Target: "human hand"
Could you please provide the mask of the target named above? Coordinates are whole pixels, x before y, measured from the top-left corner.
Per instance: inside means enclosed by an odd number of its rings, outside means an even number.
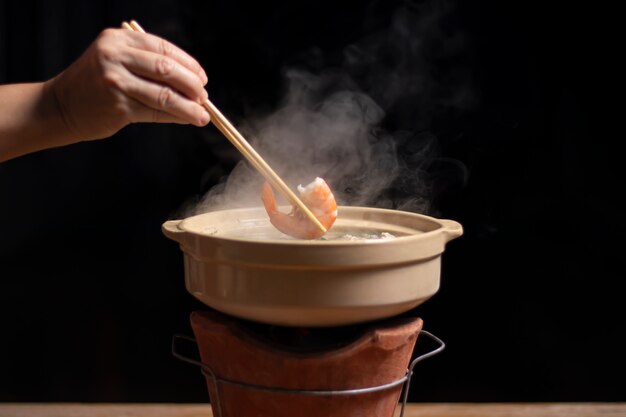
[[[106,138],[130,123],[143,122],[190,124],[203,127],[210,121],[209,113],[200,104],[208,97],[204,87],[207,81],[206,74],[197,61],[181,49],[167,41],[154,35],[134,32],[123,29],[105,29],[77,61],[56,77],[47,82],[47,90],[54,94],[65,123],[77,141]]]

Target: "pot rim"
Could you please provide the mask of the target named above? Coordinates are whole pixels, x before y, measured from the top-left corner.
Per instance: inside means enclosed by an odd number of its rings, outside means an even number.
[[[310,248],[315,246],[332,247],[346,247],[367,245],[380,246],[384,245],[389,246],[396,244],[405,244],[409,241],[416,241],[429,239],[438,234],[443,234],[446,242],[461,236],[463,232],[461,224],[453,220],[437,218],[422,214],[399,210],[354,206],[338,206],[339,216],[343,212],[365,212],[369,214],[390,215],[398,215],[408,218],[412,218],[422,222],[427,222],[434,227],[430,230],[423,230],[413,229],[415,233],[409,233],[410,227],[404,227],[408,234],[388,239],[338,240],[327,240],[285,239],[231,236],[195,230],[191,227],[185,227],[199,218],[213,216],[229,212],[233,214],[259,211],[266,212],[262,207],[250,207],[218,210],[204,213],[177,220],[171,220],[164,223],[162,227],[165,234],[172,239],[179,241],[176,235],[182,234],[191,235],[197,238],[217,239],[227,242],[242,244],[256,244],[294,247],[305,246]],[[385,221],[374,221],[362,219],[376,225],[384,225]],[[258,220],[269,223],[268,217]],[[388,223],[389,225],[398,229],[398,225]],[[341,222],[341,216],[337,221]]]

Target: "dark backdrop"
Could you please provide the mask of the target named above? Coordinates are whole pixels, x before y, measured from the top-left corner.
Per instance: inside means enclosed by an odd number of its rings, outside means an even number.
[[[418,17],[433,5],[444,5],[448,11],[438,24],[439,36],[424,33],[426,70],[440,90],[407,98],[400,107],[424,110],[416,118],[398,108],[388,108],[387,126],[435,138],[436,154],[426,168],[433,214],[462,222],[466,234],[446,248],[440,293],[412,313],[423,317],[428,328],[449,343],[445,353],[420,365],[410,396],[416,401],[625,401],[624,387],[623,296],[619,288],[626,275],[623,260],[624,208],[617,197],[624,189],[617,174],[621,166],[614,133],[606,134],[595,116],[604,105],[597,92],[607,86],[600,47],[606,42],[598,16],[580,7],[535,7],[525,2],[354,2],[136,1],[0,1],[0,83],[46,80],[70,64],[104,28],[135,17],[148,29],[184,47],[200,60],[209,73],[209,93],[227,115],[239,122],[254,111],[271,109],[281,97],[283,69],[298,64],[314,71],[339,65],[345,47],[386,28],[395,9],[406,6]],[[204,307],[185,292],[180,249],[160,234],[160,223],[172,217],[185,202],[196,200],[232,168],[238,156],[213,129],[159,125],[130,125],[110,139],[40,152],[0,164],[0,401],[206,401],[204,380],[196,369],[173,359],[168,348],[173,333],[189,333],[188,314]],[[446,88],[466,88],[470,98],[460,103],[446,102]],[[463,43],[449,51],[445,39],[460,32]]]

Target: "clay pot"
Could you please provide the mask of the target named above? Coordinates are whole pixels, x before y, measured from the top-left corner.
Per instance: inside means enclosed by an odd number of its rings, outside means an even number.
[[[248,386],[276,387],[291,390],[343,390],[374,387],[394,382],[405,376],[417,337],[424,323],[418,318],[398,318],[363,326],[357,329],[347,327],[332,329],[337,334],[346,333],[348,337],[329,347],[327,341],[325,346],[310,349],[306,346],[294,347],[294,340],[300,337],[308,345],[307,332],[319,330],[278,329],[284,332],[290,332],[291,346],[287,347],[279,337],[268,338],[250,330],[257,324],[251,324],[214,312],[193,312],[190,318],[202,362],[213,372],[217,379],[235,382],[243,385],[217,382],[205,371],[214,417],[391,417],[397,405],[403,384],[375,392],[344,395],[314,395],[292,392],[275,392]]]
[[[264,208],[248,208],[217,211],[163,223],[163,233],[179,243],[184,254],[186,289],[205,305],[227,314],[252,321],[283,326],[329,327],[360,323],[397,316],[414,308],[432,297],[439,290],[442,253],[447,242],[462,235],[462,226],[455,221],[435,218],[414,213],[374,208],[340,206],[337,220],[323,240],[305,240],[286,238],[272,226]],[[344,240],[341,236],[381,235],[388,232],[396,238],[389,239]]]

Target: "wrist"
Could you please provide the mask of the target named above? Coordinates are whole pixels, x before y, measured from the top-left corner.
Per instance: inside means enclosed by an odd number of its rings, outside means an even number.
[[[45,128],[51,142],[57,144],[52,146],[62,146],[78,142],[82,140],[81,135],[72,128],[69,115],[61,99],[61,93],[58,87],[58,76],[42,83],[41,82],[40,105],[37,111],[43,123],[41,126]]]
[[[38,83],[12,84],[0,86],[0,129],[0,161],[11,159],[29,153],[44,149],[66,145],[78,141],[79,137],[68,127],[63,113],[56,98],[50,82],[40,82]]]

